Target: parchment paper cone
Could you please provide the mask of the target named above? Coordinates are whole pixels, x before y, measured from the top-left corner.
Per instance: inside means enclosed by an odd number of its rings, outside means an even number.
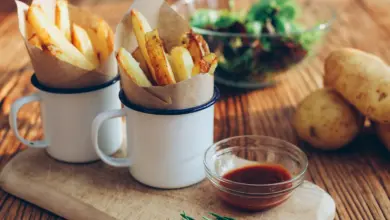
[[[60,60],[53,56],[42,51],[29,43],[26,37],[26,18],[25,13],[28,9],[29,6],[22,2],[16,0],[19,26],[19,30],[23,38],[33,66],[36,76],[41,83],[47,86],[55,88],[80,88],[103,84],[104,83],[114,78],[117,74],[117,64],[114,51],[110,56],[105,63],[94,70],[90,71],[82,69]],[[94,23],[101,19],[97,16],[86,10],[70,5],[69,6],[70,20],[84,28],[89,27]],[[41,5],[50,19],[54,22],[55,0],[34,0],[33,3],[37,3]]]
[[[128,99],[132,102],[145,107],[161,109],[181,109],[193,107],[206,103],[212,98],[214,90],[214,77],[208,74],[200,74],[189,79],[178,83],[162,87],[160,86],[144,87],[140,87],[134,83],[126,73],[120,69],[121,81],[123,89]],[[116,51],[122,46],[130,52],[134,51],[138,46],[132,27],[130,13],[131,9],[136,9],[144,15],[153,29],[157,28],[167,50],[170,51],[172,47],[180,45],[180,37],[186,32],[190,30],[189,24],[163,0],[134,0],[128,11],[124,16],[121,22],[117,27],[116,31],[115,46]]]

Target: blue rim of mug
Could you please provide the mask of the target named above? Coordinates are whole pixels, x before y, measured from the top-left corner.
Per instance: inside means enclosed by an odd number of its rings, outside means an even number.
[[[117,76],[110,80],[102,84],[98,85],[81,88],[54,88],[46,86],[40,83],[37,78],[35,74],[33,74],[31,78],[31,82],[33,86],[40,90],[50,93],[61,94],[74,94],[85,93],[99,90],[105,88],[114,84],[119,81],[120,77],[119,78],[119,73]]]
[[[220,96],[220,92],[218,88],[214,86],[214,92],[213,96],[208,102],[201,105],[189,108],[183,109],[177,109],[171,110],[167,109],[163,109],[147,108],[136,104],[129,101],[124,93],[124,92],[121,88],[121,90],[119,94],[119,98],[122,103],[122,104],[131,109],[136,111],[148,114],[159,115],[179,115],[193,113],[203,110],[215,104],[217,100],[218,100]]]

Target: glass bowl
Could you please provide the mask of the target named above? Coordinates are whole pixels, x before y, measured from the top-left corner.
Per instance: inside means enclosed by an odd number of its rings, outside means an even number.
[[[225,85],[239,88],[254,89],[267,87],[275,84],[274,77],[277,73],[281,73],[315,53],[322,40],[335,18],[335,11],[330,8],[323,0],[308,0],[302,1],[296,0],[301,9],[296,21],[303,27],[296,31],[291,30],[283,34],[272,33],[257,35],[245,33],[234,33],[229,30],[225,30],[213,31],[196,27],[192,27],[195,32],[203,35],[203,36],[208,43],[211,51],[216,52],[219,57],[219,64],[215,76],[216,82]],[[200,9],[208,9],[225,10],[229,8],[229,0],[180,0],[171,6],[181,15],[189,21],[196,11]],[[248,10],[249,7],[260,0],[233,0],[235,6],[233,11]],[[233,29],[241,31],[242,27],[236,25]]]
[[[206,150],[204,158],[204,163],[207,177],[214,187],[218,196],[225,202],[236,208],[253,211],[260,211],[274,207],[282,203],[287,200],[293,191],[303,183],[308,165],[308,160],[304,152],[294,145],[288,142],[275,138],[264,136],[248,135],[250,136],[241,136],[233,137],[217,142]],[[233,181],[224,177],[231,172],[251,166],[258,166],[256,165],[279,167],[284,168],[292,176],[287,180],[266,184],[251,184]],[[259,175],[255,178],[266,178],[263,173],[263,176]]]

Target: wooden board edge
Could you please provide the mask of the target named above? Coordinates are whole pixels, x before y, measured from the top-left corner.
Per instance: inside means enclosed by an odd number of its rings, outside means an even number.
[[[69,219],[113,220],[116,219],[111,216],[97,209],[92,206],[77,200],[74,197],[67,195],[60,191],[52,189],[45,184],[38,184],[33,181],[26,182],[26,181],[18,176],[18,171],[14,170],[13,163],[17,162],[17,157],[25,152],[22,152],[7,163],[0,173],[0,187],[5,191],[13,195],[36,205],[42,208],[50,211],[64,218]],[[28,190],[20,190],[22,189],[30,189]]]

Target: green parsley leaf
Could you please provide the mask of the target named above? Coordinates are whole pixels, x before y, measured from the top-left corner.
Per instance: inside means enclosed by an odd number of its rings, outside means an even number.
[[[218,18],[215,22],[214,25],[214,27],[218,29],[221,28],[227,28],[231,26],[236,22],[240,22],[239,21],[237,17],[234,13],[230,13],[227,11],[220,11],[220,13]]]
[[[275,29],[276,33],[278,33],[282,34],[286,33],[286,28],[287,22],[284,20],[278,17],[274,17],[272,20],[272,23]]]
[[[216,21],[217,21],[219,12],[215,10],[207,9],[199,9],[193,14],[191,18],[190,23],[192,26],[200,28],[204,28],[208,26],[213,26]]]
[[[219,214],[213,213],[209,213],[213,216],[216,217],[216,220],[236,220],[233,218],[228,217],[217,215]]]
[[[261,35],[262,27],[263,26],[261,22],[257,21],[253,21],[246,23],[245,26],[247,33],[254,35]]]
[[[297,18],[300,13],[300,7],[293,1],[288,1],[287,3],[282,6],[279,7],[278,16],[283,18],[284,19],[289,21],[293,21]]]
[[[180,214],[182,218],[182,220],[195,220],[195,219],[189,216],[188,217],[184,211]]]

